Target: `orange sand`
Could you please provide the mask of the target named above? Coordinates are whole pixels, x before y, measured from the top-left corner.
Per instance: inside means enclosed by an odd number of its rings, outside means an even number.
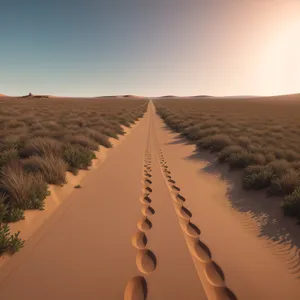
[[[228,199],[228,184],[221,179],[217,170],[208,173],[209,160],[193,153],[194,147],[170,132],[156,115],[151,102],[147,114],[127,136],[116,147],[106,152],[107,156],[85,176],[81,183],[83,189],[73,189],[75,178],[69,178],[69,186],[57,191],[53,188],[52,205],[57,201],[61,203],[29,236],[24,248],[0,268],[0,291],[1,299],[17,300],[90,299],[160,300],[173,299],[195,299],[223,300],[228,299],[285,300],[295,300],[300,298],[300,286],[295,274],[291,274],[286,261],[280,256],[274,255],[276,247],[262,238],[258,238],[259,228],[250,217],[237,212],[230,207]],[[37,224],[36,218],[31,223]]]

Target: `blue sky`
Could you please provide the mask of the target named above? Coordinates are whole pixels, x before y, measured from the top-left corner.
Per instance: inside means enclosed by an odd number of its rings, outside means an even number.
[[[22,0],[8,1],[0,0],[0,94],[17,95],[29,93],[80,96],[91,96],[115,94],[134,94],[154,96],[169,94],[186,95],[204,94],[221,95],[254,94],[274,94],[300,92],[300,82],[298,78],[300,45],[299,35],[300,31],[300,8],[299,1],[289,0],[284,1],[268,0],[188,0],[184,1],[166,0],[137,1],[133,0],[108,1],[94,0],[70,0],[50,1]]]

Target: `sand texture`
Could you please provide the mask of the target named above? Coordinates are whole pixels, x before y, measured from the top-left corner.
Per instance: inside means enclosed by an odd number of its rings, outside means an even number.
[[[202,171],[208,163],[205,159],[199,160],[194,157],[194,145],[189,144],[168,129],[156,114],[151,101],[147,112],[130,133],[125,136],[115,148],[109,149],[101,161],[82,181],[82,188],[74,190],[65,197],[64,202],[34,232],[26,242],[25,247],[0,268],[0,298],[7,300],[63,300],[67,299],[82,300],[104,299],[111,300],[166,300],[170,299],[203,300],[231,300],[235,299],[252,300],[295,300],[300,298],[300,285],[295,274],[289,268],[286,259],[279,255],[274,255],[276,247],[257,237],[256,226],[229,206],[227,185],[218,175]]]

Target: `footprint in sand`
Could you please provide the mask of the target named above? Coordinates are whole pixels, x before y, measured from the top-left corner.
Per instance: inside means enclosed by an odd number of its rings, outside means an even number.
[[[180,216],[184,218],[185,219],[190,219],[192,217],[192,213],[186,208],[187,207],[181,206],[180,211]]]
[[[142,198],[141,203],[144,204],[150,204],[152,201],[150,197],[149,198],[149,194],[147,194]]]
[[[141,231],[138,231],[132,238],[132,242],[133,246],[139,249],[144,249],[146,246],[148,241],[145,233]]]
[[[127,284],[125,290],[124,296],[124,300],[146,300],[148,291],[147,290],[147,283],[144,277],[140,276],[135,276],[137,277],[133,277]]]
[[[216,287],[225,287],[225,277],[223,272],[221,269],[215,262],[211,261],[207,263],[206,263],[204,267],[204,270],[206,277],[210,284]]]
[[[140,229],[140,230],[145,232],[151,229],[152,228],[152,224],[150,220],[146,217],[145,217],[139,221],[137,225],[138,229]]]
[[[182,195],[178,193],[176,196],[176,201],[179,203],[187,201],[186,200]]]
[[[145,187],[146,192],[147,192],[151,193],[152,191],[152,189],[151,188],[147,186],[148,187]]]
[[[180,191],[180,188],[175,185],[172,185],[172,189],[176,191]]]
[[[145,179],[145,184],[150,185],[152,184],[152,181],[148,179]]]
[[[139,250],[136,259],[136,263],[138,268],[140,272],[147,274],[151,273],[152,272],[156,269],[157,262],[156,257],[152,251],[148,249],[142,249],[144,250]]]
[[[145,216],[150,216],[155,214],[155,210],[149,205],[147,205],[145,204],[142,209],[142,214]]]
[[[199,228],[194,224],[190,222],[188,222],[188,224],[186,226],[186,233],[191,237],[195,238],[199,236],[201,232]]]
[[[209,263],[211,260],[211,253],[209,249],[204,243],[199,240],[196,240],[193,246],[193,256],[203,263]]]

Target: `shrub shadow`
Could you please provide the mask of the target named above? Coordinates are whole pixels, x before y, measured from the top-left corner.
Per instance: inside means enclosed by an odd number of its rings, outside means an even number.
[[[190,160],[201,161],[205,163],[204,167],[198,170],[199,174],[203,172],[214,175],[226,183],[227,187],[226,195],[228,199],[231,208],[245,215],[250,216],[259,226],[259,231],[257,235],[259,238],[263,238],[267,241],[280,246],[280,256],[286,256],[290,267],[290,271],[299,275],[300,269],[300,229],[297,220],[284,216],[282,209],[280,207],[280,201],[283,199],[279,197],[267,197],[264,190],[259,191],[245,190],[242,184],[242,170],[231,170],[227,164],[220,164],[216,159],[216,155],[207,151],[194,150],[192,154],[184,158]],[[186,138],[179,136],[175,136],[176,144],[187,145]]]

